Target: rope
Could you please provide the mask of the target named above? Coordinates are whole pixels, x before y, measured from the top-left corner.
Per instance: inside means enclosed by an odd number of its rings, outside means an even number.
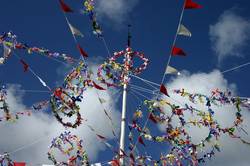
[[[221,72],[223,74],[233,71],[238,70],[236,69],[242,68],[246,66],[250,65],[250,62],[248,62],[243,64],[242,64],[238,66],[231,68]]]
[[[182,21],[182,20],[184,13],[185,8],[186,0],[185,0],[183,4],[183,5],[179,21],[177,30],[175,36],[172,46],[168,60],[168,61],[167,65],[165,69],[169,66],[171,60],[172,54],[172,50],[176,42],[178,34],[178,29]],[[149,120],[149,115],[146,120],[146,121],[143,126],[143,130],[144,130]],[[165,79],[166,75],[166,74],[165,70],[164,69],[164,73],[161,83],[162,85]],[[132,152],[135,150],[133,149],[137,146],[138,142],[138,139],[132,150],[130,151]],[[156,96],[157,99],[158,97],[160,93],[160,92],[159,90]]]
[[[159,89],[151,85],[154,85],[158,87],[160,87],[160,84],[155,83],[151,81],[141,78],[135,75],[130,75],[133,77],[138,79],[142,81],[146,84],[151,86],[152,88],[157,89]]]
[[[43,83],[43,87],[46,87],[50,92],[51,90],[51,88],[47,85],[48,84],[44,82],[42,78],[41,80],[41,77],[40,77],[34,72],[30,66],[29,65],[28,69],[39,81],[42,85]],[[22,59],[14,52],[13,51],[13,56],[14,54],[16,58],[20,60]]]

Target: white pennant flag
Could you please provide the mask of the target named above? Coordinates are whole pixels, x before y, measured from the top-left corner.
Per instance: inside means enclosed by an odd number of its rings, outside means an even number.
[[[78,29],[74,27],[69,23],[70,31],[71,29],[72,34],[77,36],[84,37],[84,36],[80,31],[79,29],[78,31]]]
[[[11,49],[3,43],[4,55],[2,56],[6,59],[10,56],[11,52]]]
[[[96,164],[91,164],[91,166],[102,166],[101,163],[94,163]]]
[[[12,51],[8,46],[7,47],[3,41],[3,57],[0,57],[0,65],[5,63],[5,60],[7,60],[11,54],[11,50]]]
[[[180,71],[179,73],[178,70],[170,66],[167,66],[166,71],[165,73],[168,74],[175,74],[180,75]]]
[[[191,33],[184,25],[180,24],[178,28],[178,35],[181,35],[190,37],[193,35]]]

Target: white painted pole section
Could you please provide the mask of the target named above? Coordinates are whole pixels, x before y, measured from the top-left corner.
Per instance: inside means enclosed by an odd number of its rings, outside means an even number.
[[[122,157],[120,160],[120,162],[121,166],[124,166],[125,164],[124,156],[122,155],[125,155],[121,152],[126,150],[124,149],[125,143],[125,135],[126,119],[126,111],[127,95],[127,86],[126,82],[123,86],[123,95],[122,112],[121,127],[120,143],[120,154]]]

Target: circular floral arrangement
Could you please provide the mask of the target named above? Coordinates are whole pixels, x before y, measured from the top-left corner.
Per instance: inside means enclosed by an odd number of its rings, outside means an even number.
[[[87,66],[81,61],[78,66],[69,73],[66,77],[64,81],[63,87],[60,87],[56,89],[51,97],[50,101],[53,113],[56,118],[60,123],[66,127],[76,128],[77,127],[81,124],[82,118],[81,119],[80,109],[77,103],[82,101],[82,95],[89,83],[89,77],[87,69]],[[72,118],[75,114],[76,118],[74,122],[72,122],[68,121],[68,118]]]
[[[83,141],[77,137],[77,136],[65,131],[64,133],[60,134],[60,136],[53,139],[49,148],[48,155],[48,159],[52,161],[54,165],[63,166],[61,165],[70,166],[81,165],[85,166],[89,165],[89,163],[87,155],[83,148],[83,144],[82,146]],[[58,151],[62,154],[66,156],[67,156],[68,160],[66,161],[57,161],[55,156],[55,152]],[[73,156],[74,150],[75,148],[77,150]]]
[[[148,119],[155,124],[159,124],[165,126],[165,134],[161,135],[155,135],[148,128],[144,128],[140,122],[143,114],[141,107],[135,112],[133,121],[130,125],[130,146],[132,159],[140,164],[149,162],[167,164],[175,164],[177,165],[186,162],[193,165],[196,165],[214,156],[216,151],[220,153],[220,147],[218,142],[224,133],[232,138],[240,139],[243,143],[249,143],[236,134],[236,130],[242,129],[244,131],[241,127],[243,120],[241,113],[241,107],[244,107],[244,103],[238,98],[232,97],[230,92],[222,92],[217,89],[217,90],[212,91],[212,95],[208,97],[208,96],[200,94],[190,94],[183,89],[181,90],[174,90],[174,93],[188,98],[190,102],[195,103],[199,102],[208,108],[205,110],[199,110],[187,104],[181,106],[171,103],[167,100],[163,99],[159,100],[147,100],[143,103],[147,109],[148,115]],[[167,143],[171,145],[171,148],[166,156],[162,153],[159,160],[154,160],[149,156],[133,156],[133,153],[135,145],[133,142],[133,131],[139,132],[139,136],[137,141],[145,146],[143,139],[157,143]],[[212,110],[212,106],[221,106],[232,105],[236,108],[235,118],[230,126],[223,127],[219,122],[215,120],[214,116],[216,112]],[[192,134],[187,129],[191,127],[199,127],[208,131],[208,135],[204,137],[197,143],[192,139]],[[193,116],[187,120],[183,114],[189,113]]]
[[[137,75],[147,68],[149,61],[145,56],[144,54],[136,51],[134,51],[129,47],[127,47],[125,51],[115,52],[113,56],[114,57],[109,58],[109,60],[103,64],[98,68],[97,76],[100,81],[108,86],[120,86],[129,82],[129,75]],[[136,57],[140,59],[143,63],[138,67],[134,67],[134,60]],[[123,58],[123,64],[119,63],[118,62],[118,58]]]

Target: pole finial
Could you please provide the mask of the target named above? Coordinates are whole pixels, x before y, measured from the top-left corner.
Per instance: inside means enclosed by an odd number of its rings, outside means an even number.
[[[131,32],[131,24],[128,24],[128,39],[127,44],[129,48],[131,45],[131,37],[132,39]]]

